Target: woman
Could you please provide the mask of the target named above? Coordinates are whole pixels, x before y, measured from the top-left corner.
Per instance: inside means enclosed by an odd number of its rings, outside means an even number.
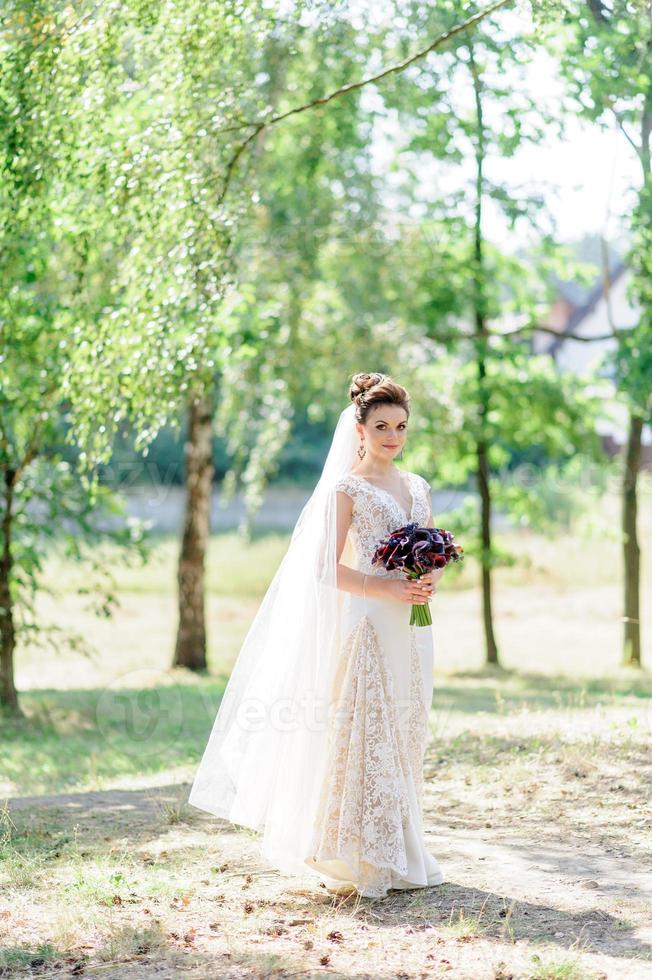
[[[315,871],[330,891],[382,898],[391,890],[439,885],[444,879],[437,861],[425,848],[422,835],[423,762],[433,681],[433,627],[409,626],[411,604],[428,602],[443,570],[434,571],[414,581],[370,564],[378,540],[409,521],[432,526],[430,486],[418,474],[402,473],[393,463],[405,443],[411,403],[405,389],[383,374],[356,374],[350,386],[351,405],[341,413],[319,482],[298,520],[287,551],[247,635],[230,678],[188,800],[194,806],[261,832],[261,855],[288,875]]]

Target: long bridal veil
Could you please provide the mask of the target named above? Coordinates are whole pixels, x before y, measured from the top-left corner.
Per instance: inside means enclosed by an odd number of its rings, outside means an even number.
[[[354,466],[356,446],[355,407],[352,403],[340,415],[322,472],[313,493],[300,514],[286,552],[244,640],[218,710],[209,739],[187,801],[197,808],[261,832],[261,854],[284,873],[297,874],[306,872],[305,858],[312,854],[312,836],[327,757],[328,722],[334,707],[329,696],[339,643],[343,593],[336,588],[336,482]]]

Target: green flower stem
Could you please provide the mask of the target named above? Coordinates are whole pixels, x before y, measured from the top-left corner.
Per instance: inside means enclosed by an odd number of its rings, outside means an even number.
[[[411,615],[409,625],[424,626],[432,625],[432,620],[429,602],[422,604],[413,604],[411,608]],[[408,573],[408,578],[417,579],[421,576],[416,574],[412,574]]]
[[[432,620],[429,605],[430,604],[427,603],[423,604],[412,604],[411,611],[410,625],[425,626],[432,625]]]

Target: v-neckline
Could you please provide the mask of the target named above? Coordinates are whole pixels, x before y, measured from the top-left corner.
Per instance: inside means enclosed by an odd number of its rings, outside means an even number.
[[[409,522],[412,518],[414,513],[415,503],[415,496],[412,488],[412,484],[408,473],[406,471],[406,479],[410,496],[411,502],[409,514],[392,493],[385,489],[374,484],[362,475],[355,473],[349,474],[362,480],[375,489],[384,493],[393,501],[406,517]]]

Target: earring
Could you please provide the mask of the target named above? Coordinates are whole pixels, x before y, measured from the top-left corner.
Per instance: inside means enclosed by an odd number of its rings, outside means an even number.
[[[360,459],[363,459],[366,453],[366,450],[364,446],[362,440],[358,448],[357,453]]]
[[[403,450],[402,448],[400,453],[397,457],[396,456],[397,460],[402,460],[403,456]]]

